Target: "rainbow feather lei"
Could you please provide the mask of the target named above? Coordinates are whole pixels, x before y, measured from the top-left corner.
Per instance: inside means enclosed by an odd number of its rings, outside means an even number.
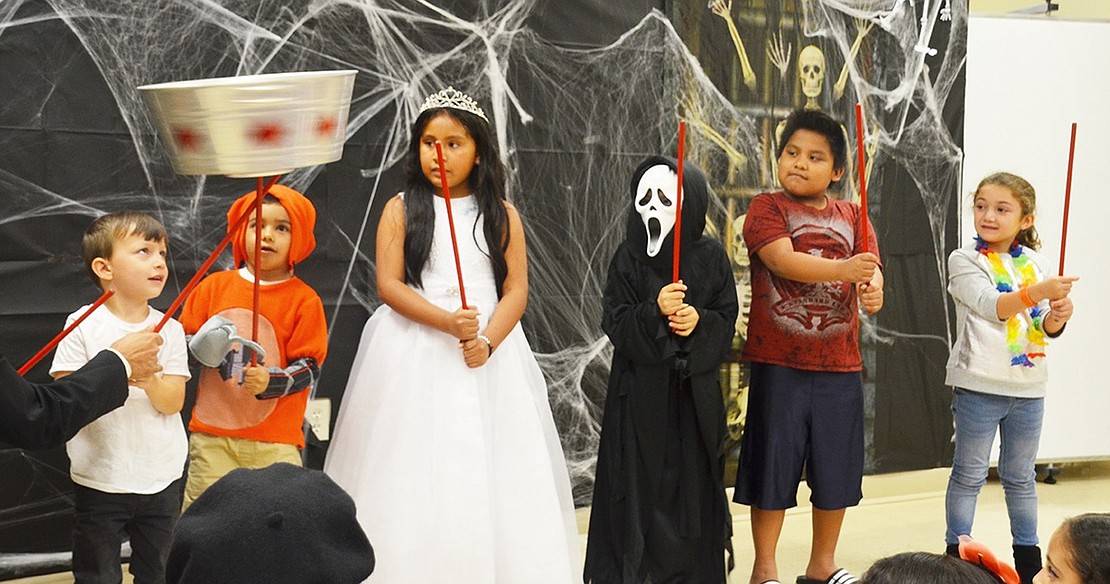
[[[1006,321],[1007,345],[1012,355],[1011,366],[1035,367],[1036,363],[1032,359],[1044,358],[1046,342],[1043,327],[1044,312],[1038,304],[1011,317]],[[992,251],[983,239],[975,236],[976,250],[987,258],[993,272],[992,276],[998,292],[1011,292],[1015,291],[1013,278],[997,252]],[[1033,263],[1020,244],[1016,240],[1011,243],[1009,253],[1015,270],[1021,278],[1021,284],[1017,289],[1028,287],[1038,281]],[[1022,340],[1021,329],[1021,318],[1026,321],[1026,334]]]

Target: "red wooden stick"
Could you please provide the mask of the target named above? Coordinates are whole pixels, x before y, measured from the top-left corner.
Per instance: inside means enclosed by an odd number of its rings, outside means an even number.
[[[254,207],[255,220],[254,265],[253,295],[252,310],[252,341],[258,341],[260,297],[261,242],[263,199],[268,190],[265,186],[263,177],[257,177],[256,196]],[[252,352],[251,365],[257,365],[257,353]]]
[[[1070,198],[1071,187],[1072,183],[1074,154],[1077,124],[1073,122],[1071,126],[1071,132],[1067,174],[1064,204],[1063,211],[1063,220],[1059,264],[1059,275],[1064,276],[1064,268],[1066,244]]]
[[[682,212],[682,197],[685,127],[685,122],[680,120],[678,131],[677,174],[676,211],[674,230],[673,271],[673,282],[678,282],[680,278],[679,269],[680,263]]]
[[[862,105],[858,102],[855,109],[856,113],[857,141],[858,162],[859,170],[859,180],[861,215],[861,224],[860,228],[862,239],[863,252],[869,251],[868,213],[868,209],[866,185],[866,166],[864,143],[864,130],[862,110]]]
[[[52,340],[20,367],[18,371],[19,375],[24,375],[32,368],[69,334],[73,330],[114,294],[114,290],[109,289],[104,292],[92,305],[69,326],[56,336]]]
[[[227,234],[194,275],[168,309],[153,331],[158,333],[177,310],[205,274],[237,232],[239,226],[246,222],[250,214],[250,210],[241,216],[228,230]],[[257,200],[261,200],[272,186],[279,180],[280,175],[272,178],[265,186],[264,191],[260,194],[256,193]]]
[[[435,146],[436,146],[437,160],[443,196],[445,200],[452,245],[459,286],[460,296],[463,309],[468,307],[466,299],[461,265],[453,219],[452,208],[449,187],[447,181],[445,166],[442,147],[439,141],[436,141]]]

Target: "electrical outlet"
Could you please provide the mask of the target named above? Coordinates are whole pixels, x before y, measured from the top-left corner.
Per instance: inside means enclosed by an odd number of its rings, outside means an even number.
[[[305,413],[305,418],[317,439],[321,441],[328,441],[330,438],[331,403],[329,398],[316,398],[308,401]]]

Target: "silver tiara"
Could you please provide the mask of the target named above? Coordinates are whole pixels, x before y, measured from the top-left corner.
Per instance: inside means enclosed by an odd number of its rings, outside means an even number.
[[[448,87],[427,97],[420,109],[420,113],[430,109],[443,108],[450,108],[465,111],[476,115],[484,120],[488,123],[489,121],[481,107],[468,95],[455,89],[451,86]]]

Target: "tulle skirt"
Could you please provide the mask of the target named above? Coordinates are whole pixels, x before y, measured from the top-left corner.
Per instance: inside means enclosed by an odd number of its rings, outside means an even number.
[[[366,324],[352,368],[324,470],[355,499],[360,522],[375,549],[378,564],[367,583],[565,584],[581,580],[580,549],[567,470],[547,398],[546,384],[519,323],[482,368],[467,368],[455,338],[404,318],[383,304]]]

